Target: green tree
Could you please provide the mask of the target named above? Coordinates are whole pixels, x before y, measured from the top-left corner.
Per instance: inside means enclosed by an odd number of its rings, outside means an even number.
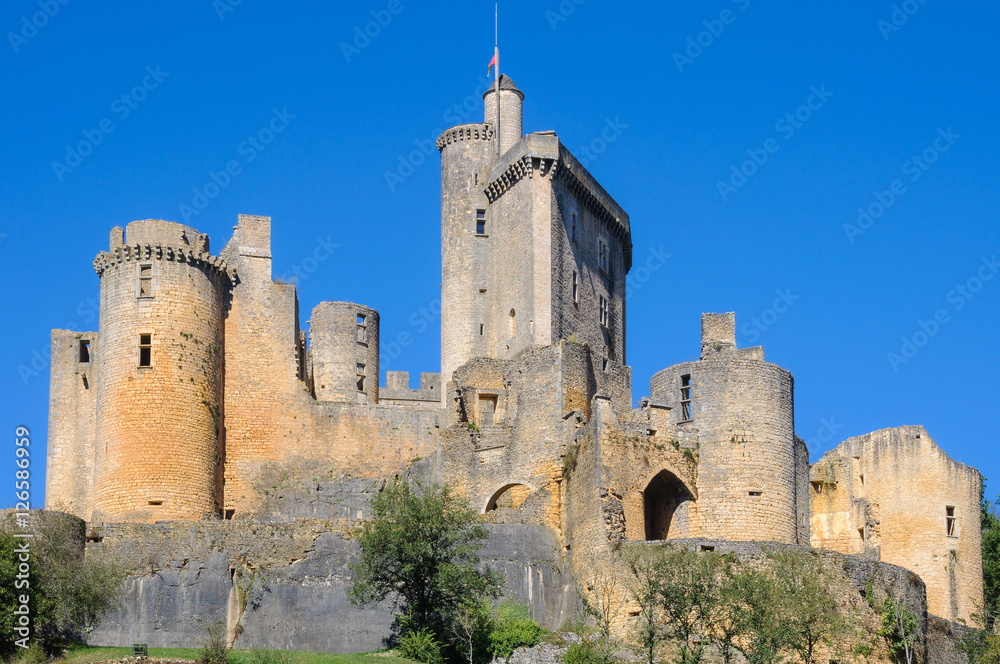
[[[837,603],[837,592],[847,596],[849,591],[843,578],[833,574],[823,562],[821,555],[815,551],[806,552],[792,549],[776,549],[768,552],[770,577],[774,587],[773,599],[783,625],[782,631],[788,648],[795,653],[803,664],[811,664],[817,647],[822,643],[833,647],[835,639],[848,638],[858,628],[853,612],[841,612]]]
[[[125,574],[123,568],[99,552],[85,555],[83,523],[62,513],[32,511],[29,518],[32,539],[15,539],[10,514],[0,527],[0,623],[0,627],[9,635],[13,635],[13,612],[20,595],[28,595],[33,638],[50,649],[67,641],[76,639],[96,626],[107,613],[119,607],[122,599]],[[26,541],[29,547],[28,578],[17,578],[21,552],[17,551]],[[14,645],[5,641],[3,647]]]
[[[987,629],[993,629],[996,617],[1000,610],[1000,516],[997,509],[997,502],[991,503],[985,498],[985,479],[983,485],[981,512],[981,527],[983,572],[984,608],[983,613]]]
[[[880,621],[876,634],[884,638],[893,654],[904,659],[907,664],[911,664],[915,661],[917,645],[923,640],[922,622],[910,609],[894,589],[879,575],[879,584],[871,577],[866,587],[866,600],[877,613]]]
[[[665,561],[664,552],[661,547],[647,546],[630,547],[623,555],[623,560],[630,574],[627,586],[631,599],[639,608],[638,620],[635,629],[636,640],[643,657],[647,664],[655,664],[658,650],[665,637],[664,632],[664,617],[661,602],[661,588]]]
[[[731,611],[735,635],[732,646],[743,655],[749,664],[774,664],[783,660],[782,652],[788,648],[791,637],[789,626],[782,615],[781,604],[774,578],[770,571],[755,569],[743,569],[733,574],[723,591],[724,600]]]
[[[668,552],[663,560],[659,591],[660,606],[663,612],[665,637],[676,645],[678,664],[698,664],[704,657],[705,638],[710,631],[711,619],[721,599],[720,590],[720,579],[725,573],[727,561],[715,552],[698,553],[676,550]]]
[[[349,592],[349,601],[357,606],[393,599],[406,617],[406,629],[415,631],[430,629],[441,641],[450,633],[453,620],[463,603],[499,597],[502,578],[490,569],[479,570],[477,554],[488,534],[478,516],[461,497],[455,495],[449,488],[436,485],[414,489],[405,479],[397,478],[372,499],[373,518],[353,532],[360,546],[360,557],[351,567],[353,582]]]

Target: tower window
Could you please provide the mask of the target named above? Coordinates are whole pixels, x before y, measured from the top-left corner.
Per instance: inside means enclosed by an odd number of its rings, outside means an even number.
[[[365,391],[365,380],[366,376],[365,374],[366,364],[357,363],[357,389],[360,393]]]
[[[688,421],[692,420],[691,391],[691,375],[681,375],[681,397],[682,421]]]
[[[603,295],[599,297],[599,322],[603,327],[607,328],[609,324],[609,304],[607,299]]]
[[[598,267],[606,272],[609,272],[609,248],[607,242],[603,237],[598,237]]]
[[[480,336],[483,336],[484,334],[484,324],[480,324],[479,327],[479,332]]]
[[[78,361],[81,363],[90,363],[90,348],[91,340],[79,340],[79,352]]]
[[[946,506],[946,533],[947,537],[957,537],[957,519],[954,506]]]
[[[357,343],[367,343],[367,317],[363,314],[357,314]]]
[[[476,235],[486,235],[486,211],[482,209],[477,209],[476,214]]]
[[[509,315],[509,337],[512,338],[515,336],[516,330],[516,314],[514,309],[511,309]]]
[[[578,276],[576,271],[573,271],[572,276],[572,298],[574,305],[579,305],[578,290]]]
[[[573,211],[571,214],[571,229],[570,236],[571,242],[576,243],[577,216],[577,212]]]
[[[497,395],[479,395],[478,402],[479,425],[485,427],[490,427],[494,426],[497,403],[498,398]]]
[[[152,297],[152,264],[139,265],[139,297]]]
[[[139,367],[151,367],[151,351],[152,349],[151,334],[139,334]]]

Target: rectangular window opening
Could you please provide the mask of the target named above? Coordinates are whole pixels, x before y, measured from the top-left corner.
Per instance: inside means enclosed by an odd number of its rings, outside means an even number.
[[[357,388],[358,392],[365,392],[365,379],[366,377],[365,372],[366,364],[357,363]]]
[[[607,242],[603,237],[598,237],[598,267],[606,272],[609,272],[609,248]]]
[[[603,295],[599,297],[599,321],[601,326],[608,328],[609,326],[609,301]]]
[[[957,537],[957,519],[954,506],[946,506],[946,533],[947,537]]]
[[[494,395],[480,395],[478,399],[479,411],[479,425],[483,427],[490,427],[494,426],[497,403],[498,396]]]
[[[479,327],[479,335],[482,336],[484,335],[484,324],[480,324]]]
[[[576,243],[577,216],[576,210],[571,213],[571,237],[570,235],[571,242]]]
[[[152,297],[152,288],[151,284],[152,280],[152,265],[139,265],[139,297]]]
[[[359,313],[357,316],[357,343],[367,343],[367,319],[366,315]]]
[[[232,520],[235,514],[235,510],[233,509],[226,509],[224,512],[224,519],[227,520]]]
[[[691,375],[681,375],[681,399],[682,421],[688,421],[692,420],[691,389]]]
[[[572,276],[572,300],[575,306],[579,304],[578,289],[578,276],[576,271],[573,271]]]
[[[715,546],[713,545],[701,545],[700,547],[700,551],[705,552],[711,552],[715,551]]]
[[[149,500],[147,505],[154,506],[159,506],[163,505],[164,500]]]
[[[762,495],[762,491],[758,491],[752,490],[748,492],[748,493],[750,497],[759,497]]]
[[[139,367],[151,367],[151,355],[152,345],[151,340],[152,334],[139,334]]]
[[[476,235],[486,235],[486,211],[482,209],[478,209],[476,212]]]
[[[811,482],[812,487],[815,493],[817,494],[821,494],[823,489],[823,483],[821,482]]]
[[[78,361],[81,363],[90,363],[90,348],[91,340],[79,340],[79,357]]]

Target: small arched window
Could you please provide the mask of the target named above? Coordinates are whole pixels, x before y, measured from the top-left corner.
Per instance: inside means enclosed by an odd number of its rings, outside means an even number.
[[[515,336],[516,328],[516,314],[514,309],[512,308],[509,314],[509,337],[512,338]]]

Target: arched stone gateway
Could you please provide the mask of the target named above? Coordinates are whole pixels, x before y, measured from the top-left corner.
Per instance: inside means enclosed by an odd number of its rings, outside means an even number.
[[[694,500],[693,496],[684,483],[668,470],[662,470],[652,478],[643,493],[643,502],[645,518],[645,540],[664,540],[671,538],[671,530],[677,510],[685,503]]]
[[[483,511],[484,513],[501,508],[517,509],[534,490],[530,486],[520,483],[512,483],[505,485],[496,491],[491,497],[487,503]]]

